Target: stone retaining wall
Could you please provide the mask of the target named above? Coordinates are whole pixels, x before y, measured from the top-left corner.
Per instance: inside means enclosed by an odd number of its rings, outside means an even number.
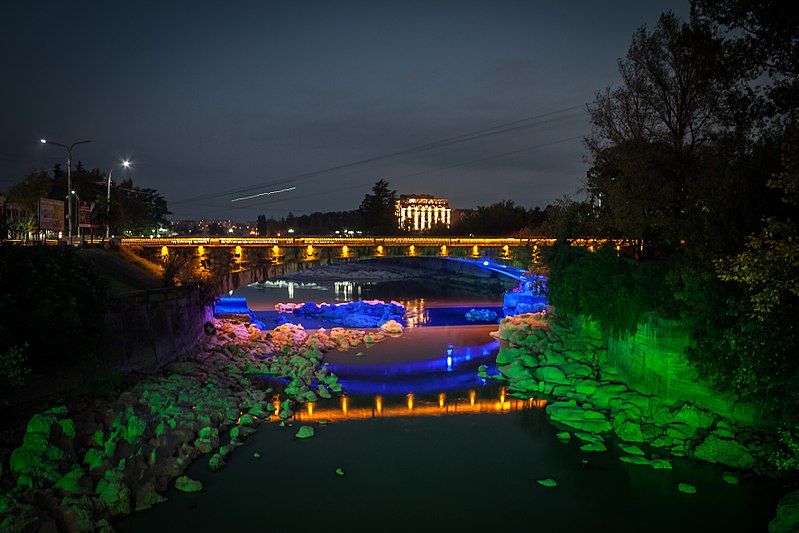
[[[618,369],[628,385],[638,392],[657,395],[667,400],[689,401],[738,422],[753,424],[765,422],[763,413],[752,404],[736,401],[734,397],[714,390],[707,382],[699,378],[697,371],[688,361],[685,351],[691,342],[688,328],[679,321],[650,316],[647,320],[640,324],[635,334],[621,339],[605,338],[608,361]],[[602,333],[598,326],[584,316],[576,321],[584,337],[596,339],[602,338]]]

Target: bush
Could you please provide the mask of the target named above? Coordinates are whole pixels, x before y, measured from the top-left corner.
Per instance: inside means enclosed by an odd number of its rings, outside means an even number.
[[[585,315],[598,322],[604,332],[615,337],[634,334],[647,313],[656,312],[665,317],[675,314],[675,301],[666,284],[667,264],[662,262],[637,262],[618,255],[610,245],[592,253],[584,249],[565,246],[559,246],[553,253],[549,285],[549,300],[558,312],[570,316]]]
[[[106,288],[93,269],[71,250],[52,247],[6,247],[0,248],[0,346],[0,353],[8,353],[27,344],[27,361],[34,371],[41,371],[55,364],[71,364],[91,357],[103,326]]]

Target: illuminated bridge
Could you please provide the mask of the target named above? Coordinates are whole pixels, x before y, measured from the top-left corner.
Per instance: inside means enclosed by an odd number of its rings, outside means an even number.
[[[235,274],[238,279],[229,281],[230,289],[255,281],[261,281],[313,266],[352,260],[388,257],[421,257],[443,259],[446,264],[469,263],[498,274],[518,279],[530,265],[540,261],[540,248],[554,245],[557,240],[550,238],[523,238],[503,237],[497,238],[453,237],[345,237],[300,236],[296,237],[185,237],[163,238],[123,238],[118,241],[119,245],[154,262],[174,255],[191,259],[199,275],[226,273]],[[618,250],[630,245],[630,241],[586,238],[569,241],[572,246],[582,246],[592,250],[611,243]]]
[[[189,237],[163,238],[124,238],[119,241],[122,246],[157,250],[166,256],[171,248],[192,248],[206,250],[221,248],[231,250],[233,254],[248,250],[265,250],[273,262],[278,262],[290,252],[297,251],[301,253],[293,258],[310,261],[318,260],[323,257],[350,258],[392,256],[446,256],[479,258],[486,256],[498,259],[526,259],[541,246],[552,246],[556,239],[543,237],[519,238],[508,237],[490,238],[470,237],[340,237],[307,236],[303,237]],[[608,239],[583,238],[570,241],[573,246],[584,246],[591,249],[608,244]],[[625,240],[613,240],[613,244],[618,248],[629,245]]]

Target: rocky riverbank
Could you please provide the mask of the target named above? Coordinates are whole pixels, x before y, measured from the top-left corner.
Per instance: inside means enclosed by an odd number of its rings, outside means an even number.
[[[671,402],[630,389],[613,366],[607,362],[607,351],[601,339],[581,336],[564,322],[535,313],[504,318],[494,336],[502,343],[496,360],[499,373],[490,377],[485,366],[480,369],[481,377],[507,381],[509,394],[522,398],[545,396],[550,400],[546,409],[550,421],[561,430],[557,436],[565,442],[575,438],[581,443],[580,450],[586,453],[604,452],[614,447],[621,461],[656,469],[670,469],[672,457],[684,457],[719,464],[729,468],[722,476],[727,483],[738,483],[740,476],[754,473],[774,475],[774,449],[780,445],[773,436],[753,427],[735,423],[689,402]],[[792,509],[795,521],[797,495],[787,495],[780,523],[789,523]],[[674,489],[688,493],[696,492],[691,485],[681,483]],[[791,531],[778,528],[773,531]]]
[[[267,332],[248,325],[216,320],[207,326],[209,334],[193,354],[165,368],[160,375],[149,377],[111,401],[94,399],[71,402],[32,416],[22,444],[10,456],[10,471],[1,471],[0,522],[1,531],[113,531],[113,519],[164,501],[162,494],[173,481],[179,490],[194,491],[203,489],[201,483],[181,475],[190,463],[206,453],[211,470],[223,469],[225,460],[258,425],[272,419],[287,420],[297,405],[342,392],[338,381],[323,362],[323,352],[334,349],[345,350],[401,334],[401,325],[389,322],[376,331],[334,329],[305,331],[301,326],[287,323]],[[287,379],[288,383],[280,398],[265,384],[264,375]],[[310,426],[299,437],[313,433]]]

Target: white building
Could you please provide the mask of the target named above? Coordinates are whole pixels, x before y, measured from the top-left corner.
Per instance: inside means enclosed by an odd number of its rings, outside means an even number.
[[[451,221],[451,210],[446,199],[436,198],[431,195],[401,195],[396,204],[396,216],[399,229],[422,231],[430,229],[435,226],[441,226],[450,227]]]

